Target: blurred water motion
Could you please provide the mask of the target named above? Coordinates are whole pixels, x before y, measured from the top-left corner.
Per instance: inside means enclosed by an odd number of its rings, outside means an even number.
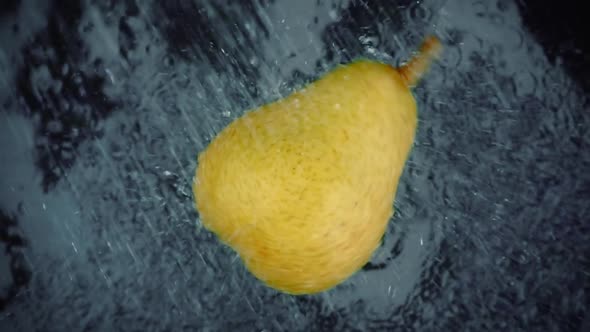
[[[532,1],[389,1],[253,0],[237,2],[195,1],[10,1],[0,4],[0,240],[6,251],[0,258],[0,331],[140,330],[258,331],[495,330],[581,331],[590,329],[590,317],[585,317],[590,301],[590,228],[588,223],[590,184],[590,146],[587,66],[584,48],[568,35],[561,39],[543,29]],[[249,109],[287,94],[339,64],[364,56],[396,64],[406,59],[427,33],[436,33],[446,45],[445,54],[415,91],[420,111],[420,123],[414,150],[402,177],[394,216],[382,245],[368,265],[348,281],[323,295],[291,297],[261,286],[243,267],[238,257],[200,226],[192,201],[191,185],[197,155],[222,127]],[[575,31],[582,20],[556,22],[555,32]]]

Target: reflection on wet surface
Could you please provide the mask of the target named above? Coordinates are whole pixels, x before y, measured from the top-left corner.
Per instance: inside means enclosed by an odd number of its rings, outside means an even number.
[[[52,1],[9,1],[0,9],[0,100],[2,107],[0,125],[0,240],[6,249],[0,260],[0,330],[104,330],[136,328],[146,330],[289,330],[539,330],[582,331],[588,325],[590,228],[586,220],[590,190],[589,103],[572,56],[557,57],[531,35],[520,17],[530,20],[526,5],[511,1],[303,1],[301,7],[285,0],[249,1],[223,6],[203,1],[138,2]],[[200,226],[192,201],[191,185],[197,154],[224,126],[250,108],[285,95],[335,66],[363,56],[397,64],[406,59],[426,33],[436,33],[446,44],[445,54],[414,92],[420,109],[417,141],[403,175],[396,200],[396,213],[380,248],[363,270],[335,289],[320,295],[293,297],[265,288],[245,270],[236,255]]]

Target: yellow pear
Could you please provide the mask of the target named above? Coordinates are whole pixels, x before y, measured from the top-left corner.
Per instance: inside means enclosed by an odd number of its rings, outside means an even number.
[[[220,240],[237,252],[250,272],[270,287],[291,294],[312,294],[330,289],[348,278],[368,262],[380,242],[393,211],[393,204],[399,180],[413,143],[417,124],[416,102],[410,89],[418,81],[442,46],[436,37],[427,37],[417,55],[406,64],[398,68],[377,61],[361,60],[339,66],[312,83],[286,97],[245,113],[221,131],[199,156],[193,189],[197,208],[204,227],[217,235]]]

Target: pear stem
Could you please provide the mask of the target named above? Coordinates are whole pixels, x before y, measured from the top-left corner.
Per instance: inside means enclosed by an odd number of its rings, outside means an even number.
[[[428,69],[434,58],[438,57],[442,50],[442,45],[439,39],[434,36],[427,36],[423,42],[417,54],[416,54],[406,63],[397,69],[399,73],[404,80],[407,86],[411,87],[415,86]]]

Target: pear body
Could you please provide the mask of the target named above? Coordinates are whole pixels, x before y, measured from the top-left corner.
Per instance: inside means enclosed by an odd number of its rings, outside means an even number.
[[[393,203],[399,180],[414,139],[417,121],[416,103],[404,80],[395,68],[378,62],[362,60],[335,69],[316,81],[287,97],[246,113],[226,127],[199,156],[194,189],[195,200],[203,225],[238,253],[251,273],[271,287],[292,294],[311,294],[329,289],[345,280],[367,263],[380,242],[393,211]]]

